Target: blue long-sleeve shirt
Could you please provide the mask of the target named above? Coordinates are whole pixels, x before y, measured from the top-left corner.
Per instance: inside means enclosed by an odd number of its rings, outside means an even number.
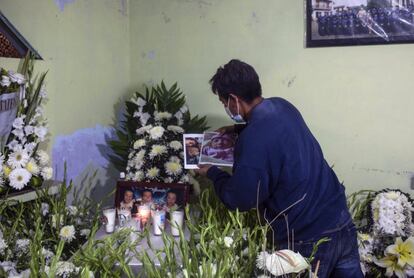
[[[280,243],[287,240],[287,228],[286,219],[288,220],[289,232],[294,234],[295,241],[319,239],[324,233],[337,229],[345,223],[350,221],[350,215],[347,206],[344,188],[338,180],[334,172],[325,160],[319,144],[308,128],[298,110],[287,101],[281,98],[270,98],[264,100],[251,111],[247,125],[240,134],[236,144],[234,153],[235,159],[232,175],[214,166],[208,170],[207,175],[213,182],[216,193],[225,205],[229,208],[245,211],[258,206],[263,214],[266,208],[266,219],[271,220],[281,214],[272,224],[276,238]]]

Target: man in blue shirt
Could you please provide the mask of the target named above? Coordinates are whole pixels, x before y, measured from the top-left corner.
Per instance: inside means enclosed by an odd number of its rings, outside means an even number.
[[[297,109],[287,101],[281,98],[263,98],[259,78],[253,67],[238,60],[231,60],[227,65],[220,67],[210,81],[213,93],[217,94],[227,113],[237,123],[246,122],[245,128],[239,133],[234,152],[234,162],[232,175],[212,165],[199,165],[198,173],[204,175],[213,181],[216,193],[224,204],[230,209],[245,211],[259,206],[261,212],[270,222],[280,249],[292,246],[305,257],[310,256],[314,244],[323,237],[330,237],[330,241],[321,245],[318,250],[314,262],[320,261],[318,277],[363,277],[360,267],[356,231],[347,207],[344,187],[338,180],[334,172],[324,159],[321,148]],[[294,245],[287,242],[294,238]],[[232,128],[228,127],[221,129],[228,131]]]

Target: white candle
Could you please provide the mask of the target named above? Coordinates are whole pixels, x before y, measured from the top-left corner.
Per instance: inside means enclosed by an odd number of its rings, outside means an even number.
[[[165,224],[165,211],[161,210],[157,211],[155,211],[153,215],[153,223],[154,235],[161,235],[162,231],[164,230]]]
[[[173,236],[179,236],[179,229],[182,229],[184,220],[184,211],[180,210],[176,210],[178,211],[172,211],[174,212],[170,213],[170,218],[171,232]]]

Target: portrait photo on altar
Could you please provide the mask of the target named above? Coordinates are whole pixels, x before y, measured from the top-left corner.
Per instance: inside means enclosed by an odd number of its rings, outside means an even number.
[[[164,210],[168,212],[179,208],[183,209],[187,203],[189,198],[189,185],[181,183],[170,183],[148,182],[122,181],[118,181],[115,196],[115,207],[120,210],[130,210],[132,214],[137,213],[139,206],[147,206],[153,210]]]

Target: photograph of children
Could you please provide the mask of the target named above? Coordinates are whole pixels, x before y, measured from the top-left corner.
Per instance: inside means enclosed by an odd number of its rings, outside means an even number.
[[[135,200],[134,199],[134,194],[132,190],[125,190],[123,194],[123,199],[120,203],[119,209],[122,210],[127,210],[132,211],[132,208],[133,210]]]
[[[197,165],[199,164],[200,154],[201,147],[203,139],[203,134],[185,134],[183,135],[184,147],[184,154],[185,152],[184,161],[184,168],[187,169],[198,169]]]
[[[170,212],[172,210],[176,210],[180,207],[179,206],[177,202],[177,192],[172,190],[169,190],[167,193],[165,202],[164,209],[166,212]]]
[[[228,133],[221,134],[217,132],[205,132],[203,139],[203,143],[201,149],[200,164],[211,164],[225,166],[232,166],[234,161],[233,157],[234,147],[236,139],[236,134]]]
[[[176,185],[172,184],[158,184],[153,186],[149,186],[143,183],[143,184],[127,182],[118,182],[115,203],[116,208],[120,210],[130,210],[132,214],[137,214],[139,206],[146,205],[152,210],[161,209],[167,211],[185,207],[188,197],[188,186],[183,184]]]

